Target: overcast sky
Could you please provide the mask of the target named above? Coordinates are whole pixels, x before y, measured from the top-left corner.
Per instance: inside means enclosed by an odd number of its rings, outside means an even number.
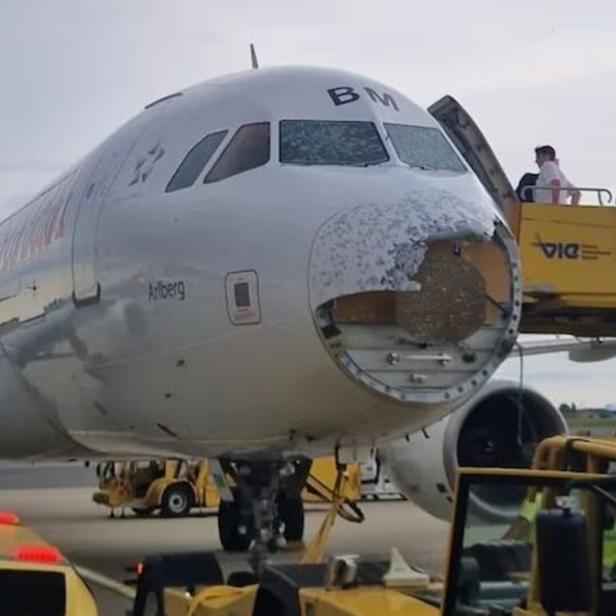
[[[249,67],[248,43],[255,42],[261,65],[304,64],[342,68],[369,75],[399,89],[424,107],[446,93],[454,95],[471,113],[490,142],[512,182],[533,167],[533,147],[540,143],[552,143],[557,149],[563,170],[576,185],[612,187],[616,115],[616,4],[611,0],[450,0],[382,0],[373,3],[356,0],[228,0],[0,0],[0,217],[10,212],[152,100],[199,81]],[[557,402],[599,403],[616,400],[612,385],[616,363],[610,362],[570,370],[563,358],[532,358],[526,362],[526,380],[547,392]],[[504,372],[518,374],[513,365]]]

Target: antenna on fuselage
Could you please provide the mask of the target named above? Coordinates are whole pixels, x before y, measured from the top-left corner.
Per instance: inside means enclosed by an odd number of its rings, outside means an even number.
[[[251,43],[250,46],[251,59],[251,63],[252,69],[258,69],[259,67],[258,61],[254,44]]]

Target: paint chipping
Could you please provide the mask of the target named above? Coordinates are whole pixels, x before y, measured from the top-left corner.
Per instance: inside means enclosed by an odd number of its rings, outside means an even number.
[[[462,237],[486,242],[493,236],[495,228],[494,216],[484,204],[465,200],[445,190],[416,190],[406,193],[399,202],[388,204],[364,204],[336,215],[321,227],[313,246],[310,268],[310,288],[311,306],[315,308],[334,298],[363,291],[380,290],[417,291],[417,281],[413,280],[426,255],[428,244],[439,239]]]

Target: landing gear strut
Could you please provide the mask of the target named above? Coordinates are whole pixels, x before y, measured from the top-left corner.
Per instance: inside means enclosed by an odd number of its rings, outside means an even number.
[[[310,469],[311,461],[306,459],[299,459],[292,462],[281,460],[270,461],[258,460],[220,460],[225,473],[233,479],[235,486],[232,490],[233,501],[221,501],[218,516],[219,535],[223,548],[228,551],[239,551],[251,548],[250,562],[255,572],[259,574],[268,554],[277,550],[280,545],[286,541],[299,541],[303,538],[304,522],[303,504],[300,495]]]

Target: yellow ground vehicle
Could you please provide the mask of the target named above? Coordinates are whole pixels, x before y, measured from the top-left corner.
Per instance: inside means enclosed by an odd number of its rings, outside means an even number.
[[[55,547],[49,544],[33,530],[21,524],[18,516],[10,512],[0,511],[0,614],[26,614],[30,616],[96,616],[98,612],[92,594],[71,565]]]
[[[523,616],[570,613],[599,616],[616,614],[616,477],[607,472],[616,458],[616,441],[554,437],[543,442],[538,449],[532,469],[463,469],[459,475],[451,534],[446,582],[430,580],[396,558],[390,563],[362,563],[349,556],[334,558],[321,565],[318,557],[302,564],[268,566],[257,583],[250,573],[232,574],[224,585],[220,568],[213,554],[163,555],[147,558],[139,581],[134,616],[218,615],[257,616],[355,616],[380,614],[402,616],[489,616],[498,615]],[[537,505],[529,537],[505,539],[512,520],[477,518],[473,500],[490,490],[517,506],[531,498]]]
[[[175,517],[187,515],[192,507],[217,507],[220,499],[210,474],[207,460],[192,461],[166,460],[115,462],[108,462],[98,466],[99,489],[93,495],[93,501],[111,508],[131,508],[139,515],[148,515],[158,509],[166,516]]]
[[[577,206],[534,203],[510,205],[509,218],[517,232],[524,277],[524,303],[521,331],[532,333],[568,333],[580,336],[615,336],[616,330],[613,319],[613,311],[616,304],[616,279],[613,274],[613,260],[616,253],[616,206]]]
[[[93,497],[94,502],[113,508],[130,508],[139,515],[147,515],[159,508],[164,515],[173,516],[187,515],[191,507],[219,507],[220,497],[206,460],[190,461],[168,459],[165,460],[110,462],[99,465],[97,471],[99,486]],[[314,460],[306,486],[302,493],[303,502],[331,502],[331,495],[337,472],[334,457],[327,457]],[[348,501],[355,502],[361,498],[361,478],[359,465],[350,465],[347,470],[348,479],[345,485],[344,497]]]

